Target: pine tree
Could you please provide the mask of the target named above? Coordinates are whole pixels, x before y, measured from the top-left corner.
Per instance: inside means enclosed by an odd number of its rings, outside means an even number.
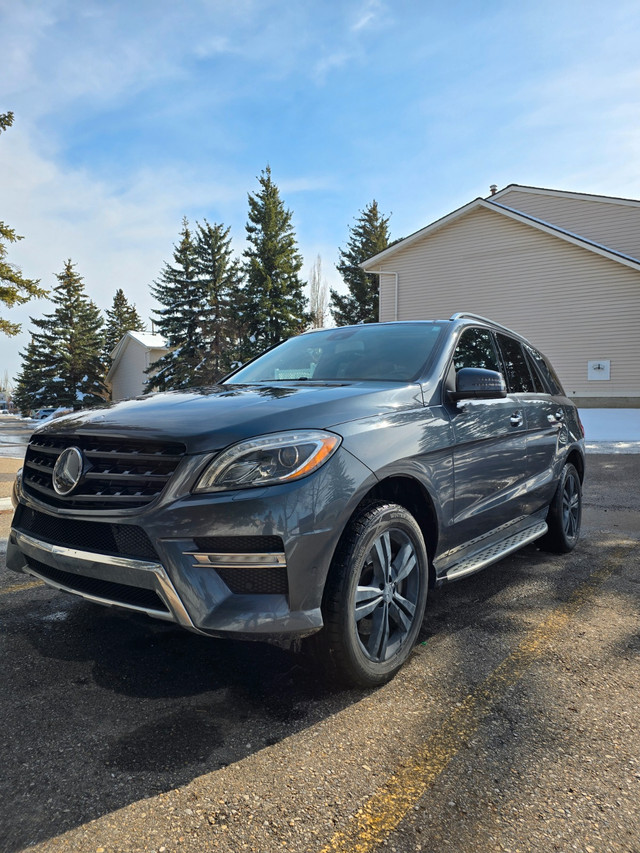
[[[23,239],[11,228],[0,220],[0,302],[9,307],[23,304],[32,298],[46,296],[47,291],[39,287],[39,280],[32,280],[24,278],[19,268],[7,261],[7,244],[16,242]],[[0,317],[0,331],[9,336],[14,336],[20,332],[20,324],[14,323]],[[0,134],[13,124],[13,112],[0,114]]]
[[[378,277],[363,271],[358,265],[388,247],[390,242],[388,225],[390,217],[383,217],[379,211],[377,203],[374,199],[360,214],[350,232],[346,248],[339,250],[340,262],[337,267],[350,293],[344,296],[331,289],[331,313],[337,325],[379,322],[379,286]]]
[[[111,354],[118,343],[127,331],[145,331],[145,327],[134,304],[129,303],[122,289],[118,288],[115,293],[111,309],[106,310],[107,321],[105,328],[105,338],[104,359],[108,371],[111,364]]]
[[[230,229],[220,224],[211,224],[205,219],[204,224],[196,223],[195,266],[197,280],[201,293],[200,329],[201,339],[201,359],[195,371],[195,384],[208,385],[218,380],[229,371],[235,358],[238,344],[238,305],[240,298],[241,273],[238,261],[232,257]]]
[[[99,309],[85,294],[83,279],[76,273],[73,263],[68,259],[61,274],[55,275],[59,282],[53,289],[51,297],[55,310],[39,319],[31,318],[31,322],[39,331],[32,332],[32,339],[23,355],[23,367],[17,381],[16,395],[23,410],[51,406],[77,409],[104,402],[106,391],[102,379],[104,368],[101,360],[104,338],[102,330],[103,322]]]
[[[50,405],[44,396],[45,385],[49,366],[48,357],[49,353],[43,353],[32,338],[28,343],[26,352],[22,353],[22,369],[17,378],[13,399],[15,404],[22,414],[27,415],[33,410],[40,408],[43,404]]]
[[[280,197],[278,188],[272,180],[270,167],[268,165],[258,178],[261,188],[255,195],[249,194],[249,213],[246,228],[249,246],[244,252],[246,284],[243,292],[242,317],[244,339],[242,343],[243,360],[287,338],[304,330],[309,318],[305,312],[307,300],[303,293],[304,284],[298,276],[303,262],[297,248],[297,243],[291,222],[292,214],[285,207]]]
[[[202,295],[198,285],[196,263],[196,250],[187,219],[184,218],[179,244],[174,247],[174,265],[166,263],[158,279],[151,288],[151,292],[163,308],[152,311],[157,318],[155,325],[171,349],[148,369],[149,377],[146,384],[146,389],[170,390],[187,387],[193,384],[196,371],[202,359],[200,328],[200,314],[202,306]]]

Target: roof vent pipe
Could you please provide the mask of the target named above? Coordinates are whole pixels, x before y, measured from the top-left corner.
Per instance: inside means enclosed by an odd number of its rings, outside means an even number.
[[[490,185],[490,192],[491,196],[495,195],[497,192],[498,187],[495,184],[491,184],[493,185]]]

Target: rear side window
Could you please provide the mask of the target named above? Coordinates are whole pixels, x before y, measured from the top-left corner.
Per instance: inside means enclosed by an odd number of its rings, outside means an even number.
[[[526,350],[528,354],[532,359],[536,367],[542,376],[551,394],[564,396],[564,391],[560,382],[553,368],[541,354],[531,346],[527,345]]]
[[[522,346],[518,341],[501,334],[497,334],[498,344],[502,355],[505,368],[507,385],[510,393],[523,393],[532,392],[536,390]]]
[[[543,381],[539,372],[527,347],[523,347],[524,354],[525,354],[530,373],[533,380],[536,392],[549,393],[547,387]]]
[[[454,354],[454,365],[456,372],[462,368],[482,368],[500,372],[500,366],[492,334],[488,330],[480,329],[467,329],[462,333]]]

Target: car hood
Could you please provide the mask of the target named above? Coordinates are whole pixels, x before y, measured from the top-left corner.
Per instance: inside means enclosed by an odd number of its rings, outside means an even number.
[[[258,435],[304,428],[333,428],[339,433],[339,424],[365,417],[392,412],[422,404],[420,385],[409,384],[361,382],[345,383],[303,383],[286,384],[222,385],[201,389],[193,389],[152,394],[112,404],[106,407],[74,413],[55,420],[37,429],[38,435],[57,433],[139,438],[143,435],[150,440],[168,440],[185,442],[188,452],[193,453],[219,450],[235,442]]]

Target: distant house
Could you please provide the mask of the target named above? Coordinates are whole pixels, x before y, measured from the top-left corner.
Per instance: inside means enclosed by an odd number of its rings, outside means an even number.
[[[468,311],[487,316],[525,335],[553,361],[568,394],[582,406],[640,406],[640,201],[523,186],[512,184],[484,199],[477,199],[407,237],[362,264],[362,269],[380,274],[380,321],[450,317],[455,311]]]
[[[133,331],[129,331],[124,335],[111,353],[112,364],[106,378],[107,384],[111,387],[112,400],[116,401],[136,396],[144,392],[144,386],[149,377],[146,373],[147,368],[169,351],[164,338],[157,334]]]

